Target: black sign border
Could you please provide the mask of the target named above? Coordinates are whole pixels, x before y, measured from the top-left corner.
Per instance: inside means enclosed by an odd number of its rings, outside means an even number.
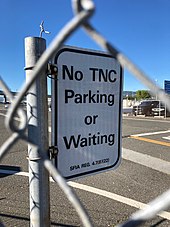
[[[123,70],[121,66],[120,67],[120,80],[119,95],[120,93],[119,100],[119,116],[118,129],[119,127],[118,134],[118,139],[119,137],[118,144],[118,157],[114,164],[110,166],[105,167],[98,169],[92,170],[85,172],[77,174],[73,174],[73,175],[67,177],[63,176],[64,178],[68,180],[82,177],[87,175],[91,175],[96,173],[106,171],[113,168],[113,167],[117,165],[117,163],[121,161],[122,138],[122,133],[121,135],[122,129],[121,130],[122,122],[122,105],[123,77]],[[58,118],[58,109],[57,88],[58,86],[57,79],[52,79],[52,140],[53,142],[55,147],[57,147],[57,131],[58,126],[57,122]],[[99,56],[116,59],[111,55],[105,52],[79,48],[75,47],[65,46],[59,50],[55,56],[54,62],[57,66],[57,60],[61,53],[66,52],[71,52],[83,54],[88,55],[92,55]],[[57,156],[56,155],[55,161],[55,165],[57,169],[57,161],[58,163]]]

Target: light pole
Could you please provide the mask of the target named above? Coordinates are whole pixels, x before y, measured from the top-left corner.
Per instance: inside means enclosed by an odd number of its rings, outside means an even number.
[[[155,91],[156,89],[156,88],[158,80],[156,78],[155,80]],[[157,101],[157,91],[156,93],[156,97],[155,97]]]

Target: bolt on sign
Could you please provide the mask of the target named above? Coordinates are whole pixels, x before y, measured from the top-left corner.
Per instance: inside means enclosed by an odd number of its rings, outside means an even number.
[[[59,50],[55,58],[55,63],[58,68],[57,80],[53,80],[52,89],[52,139],[54,144],[58,149],[58,151],[55,164],[63,176],[67,179],[76,178],[109,170],[114,169],[119,165],[121,157],[121,144],[122,93],[122,85],[123,77],[122,69],[117,60],[107,53],[83,49],[79,49],[66,46]]]

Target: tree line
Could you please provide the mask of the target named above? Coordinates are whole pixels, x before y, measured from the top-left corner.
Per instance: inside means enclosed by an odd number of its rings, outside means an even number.
[[[152,97],[148,90],[137,90],[135,95],[131,96],[132,95],[128,95],[128,99],[131,100],[137,100],[148,99],[152,98]]]

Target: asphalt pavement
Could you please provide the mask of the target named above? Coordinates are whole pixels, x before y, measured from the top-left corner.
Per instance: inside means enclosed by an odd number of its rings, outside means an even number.
[[[170,120],[166,119],[135,117],[123,117],[122,144],[123,142],[123,157],[120,166],[115,170],[81,178],[73,181],[69,181],[70,186],[74,189],[80,200],[87,210],[95,226],[114,226],[127,220],[130,215],[137,210],[144,207],[150,201],[168,189],[170,185],[170,172],[169,168],[170,156],[169,152],[170,142],[168,139],[170,135]],[[0,213],[1,225],[13,227],[14,226],[30,226],[28,170],[27,149],[27,144],[20,140],[8,153],[4,158],[0,164],[0,175],[1,179],[0,190]],[[82,226],[80,219],[72,206],[56,183],[50,182],[50,199],[51,221],[51,226]],[[147,222],[142,226],[154,226],[165,227],[170,226],[170,209],[167,209],[165,213]],[[5,111],[0,110],[0,145],[12,134],[6,130],[4,124],[4,119]]]

